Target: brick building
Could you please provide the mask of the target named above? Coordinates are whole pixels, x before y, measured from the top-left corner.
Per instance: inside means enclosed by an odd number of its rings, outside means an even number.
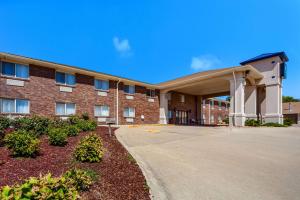
[[[113,118],[117,124],[154,124],[158,123],[191,124],[217,124],[227,117],[232,125],[243,126],[246,118],[255,118],[262,115],[266,120],[281,122],[282,114],[281,103],[278,97],[281,93],[281,80],[283,76],[281,71],[287,58],[284,53],[280,52],[245,61],[241,66],[201,72],[158,84],[151,84],[76,67],[5,53],[0,53],[0,65],[1,69],[0,84],[0,115],[19,116],[33,115],[56,116],[64,118],[70,115],[80,115],[87,112],[90,117],[94,117],[99,123],[105,123],[108,118]],[[212,98],[212,97],[230,95],[231,103],[227,102]],[[278,106],[269,105],[270,100]],[[273,79],[278,82],[274,82],[268,79]],[[274,97],[279,100],[274,102]],[[275,113],[274,108],[278,108]]]

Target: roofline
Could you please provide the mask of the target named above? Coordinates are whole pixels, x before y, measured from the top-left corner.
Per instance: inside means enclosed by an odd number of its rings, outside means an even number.
[[[144,86],[153,88],[157,88],[158,87],[154,84],[148,83],[147,82],[139,81],[123,77],[100,72],[93,70],[86,69],[81,67],[63,64],[49,61],[45,61],[45,60],[28,57],[9,53],[4,52],[0,52],[0,59],[15,60],[26,63],[27,64],[34,64],[42,66],[44,66],[57,69],[62,69],[62,68],[66,69],[70,71],[80,71],[80,73],[85,75],[96,76],[94,77],[100,76],[104,78],[110,79],[118,81],[122,81],[130,84],[136,84]]]
[[[250,59],[247,60],[240,63],[242,65],[248,64],[254,62],[265,59],[273,57],[279,56],[280,58],[283,62],[287,62],[289,60],[287,56],[284,51],[279,52],[273,53],[269,55],[262,58]]]

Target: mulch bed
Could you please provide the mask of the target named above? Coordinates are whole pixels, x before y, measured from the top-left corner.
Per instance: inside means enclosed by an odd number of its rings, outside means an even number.
[[[108,134],[108,127],[98,127],[96,132],[102,139],[104,147],[106,150],[103,159],[100,163],[83,163],[75,162],[72,156],[75,147],[82,137],[83,137],[89,133],[82,133],[75,137],[69,137],[67,145],[63,147],[49,146],[47,136],[41,137],[40,154],[35,158],[14,158],[10,156],[10,152],[4,147],[0,147],[0,186],[8,185],[12,185],[16,183],[20,183],[25,179],[29,177],[43,175],[49,172],[55,176],[59,176],[67,170],[73,167],[84,169],[91,169],[99,174],[99,178],[88,191],[81,194],[82,199],[94,199],[125,200],[127,199],[150,200],[149,193],[144,176],[136,163],[128,159],[128,153],[124,147],[120,144],[114,135],[111,138]]]

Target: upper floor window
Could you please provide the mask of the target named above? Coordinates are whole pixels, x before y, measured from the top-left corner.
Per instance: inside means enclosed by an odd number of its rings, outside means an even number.
[[[24,114],[28,114],[29,112],[29,100],[21,99],[8,99],[2,98],[4,99],[0,99],[1,109],[1,113],[9,113]]]
[[[95,106],[95,108],[94,112],[95,116],[100,117],[108,117],[109,115],[109,106],[105,105],[100,105],[102,106]]]
[[[147,89],[147,96],[150,97],[155,97],[155,90],[151,89]]]
[[[180,95],[180,102],[184,103],[185,101],[185,95]]]
[[[124,92],[130,94],[134,94],[135,92],[135,86],[131,85],[124,85]]]
[[[75,75],[70,74],[61,72],[56,72],[56,83],[67,85],[74,85],[76,84]]]
[[[124,107],[124,117],[133,117],[131,118],[135,117],[135,108],[130,107],[126,107],[125,109]]]
[[[13,63],[7,62],[1,62],[1,74],[6,76],[10,76],[20,78],[24,78],[28,79],[29,77],[29,66],[20,64]]]
[[[76,108],[74,107],[76,107],[75,103],[56,103],[56,115],[74,115],[76,111],[75,110]]]
[[[109,81],[105,80],[103,80],[95,79],[94,84],[95,84],[95,88],[99,90],[105,90],[105,91],[109,90]]]

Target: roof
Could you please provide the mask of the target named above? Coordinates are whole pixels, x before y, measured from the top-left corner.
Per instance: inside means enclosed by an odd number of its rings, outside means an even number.
[[[76,66],[68,65],[55,62],[47,61],[39,59],[23,56],[10,53],[2,52],[0,52],[0,59],[16,60],[20,62],[23,62],[29,64],[33,64],[50,67],[51,68],[59,69],[60,68],[64,68],[68,70],[79,71],[83,74],[97,77],[97,75],[108,79],[124,81],[128,83],[136,83],[142,86],[150,87],[154,88],[156,86],[153,84],[149,83],[135,80],[119,76],[117,76],[88,69]]]
[[[287,62],[288,60],[288,58],[284,51],[280,52],[270,53],[265,53],[255,57],[242,62],[239,64],[243,65],[257,61],[262,60],[267,58],[276,57],[274,56],[279,56],[283,62]]]
[[[295,114],[300,113],[300,102],[286,102],[288,103],[283,103],[283,114]]]

